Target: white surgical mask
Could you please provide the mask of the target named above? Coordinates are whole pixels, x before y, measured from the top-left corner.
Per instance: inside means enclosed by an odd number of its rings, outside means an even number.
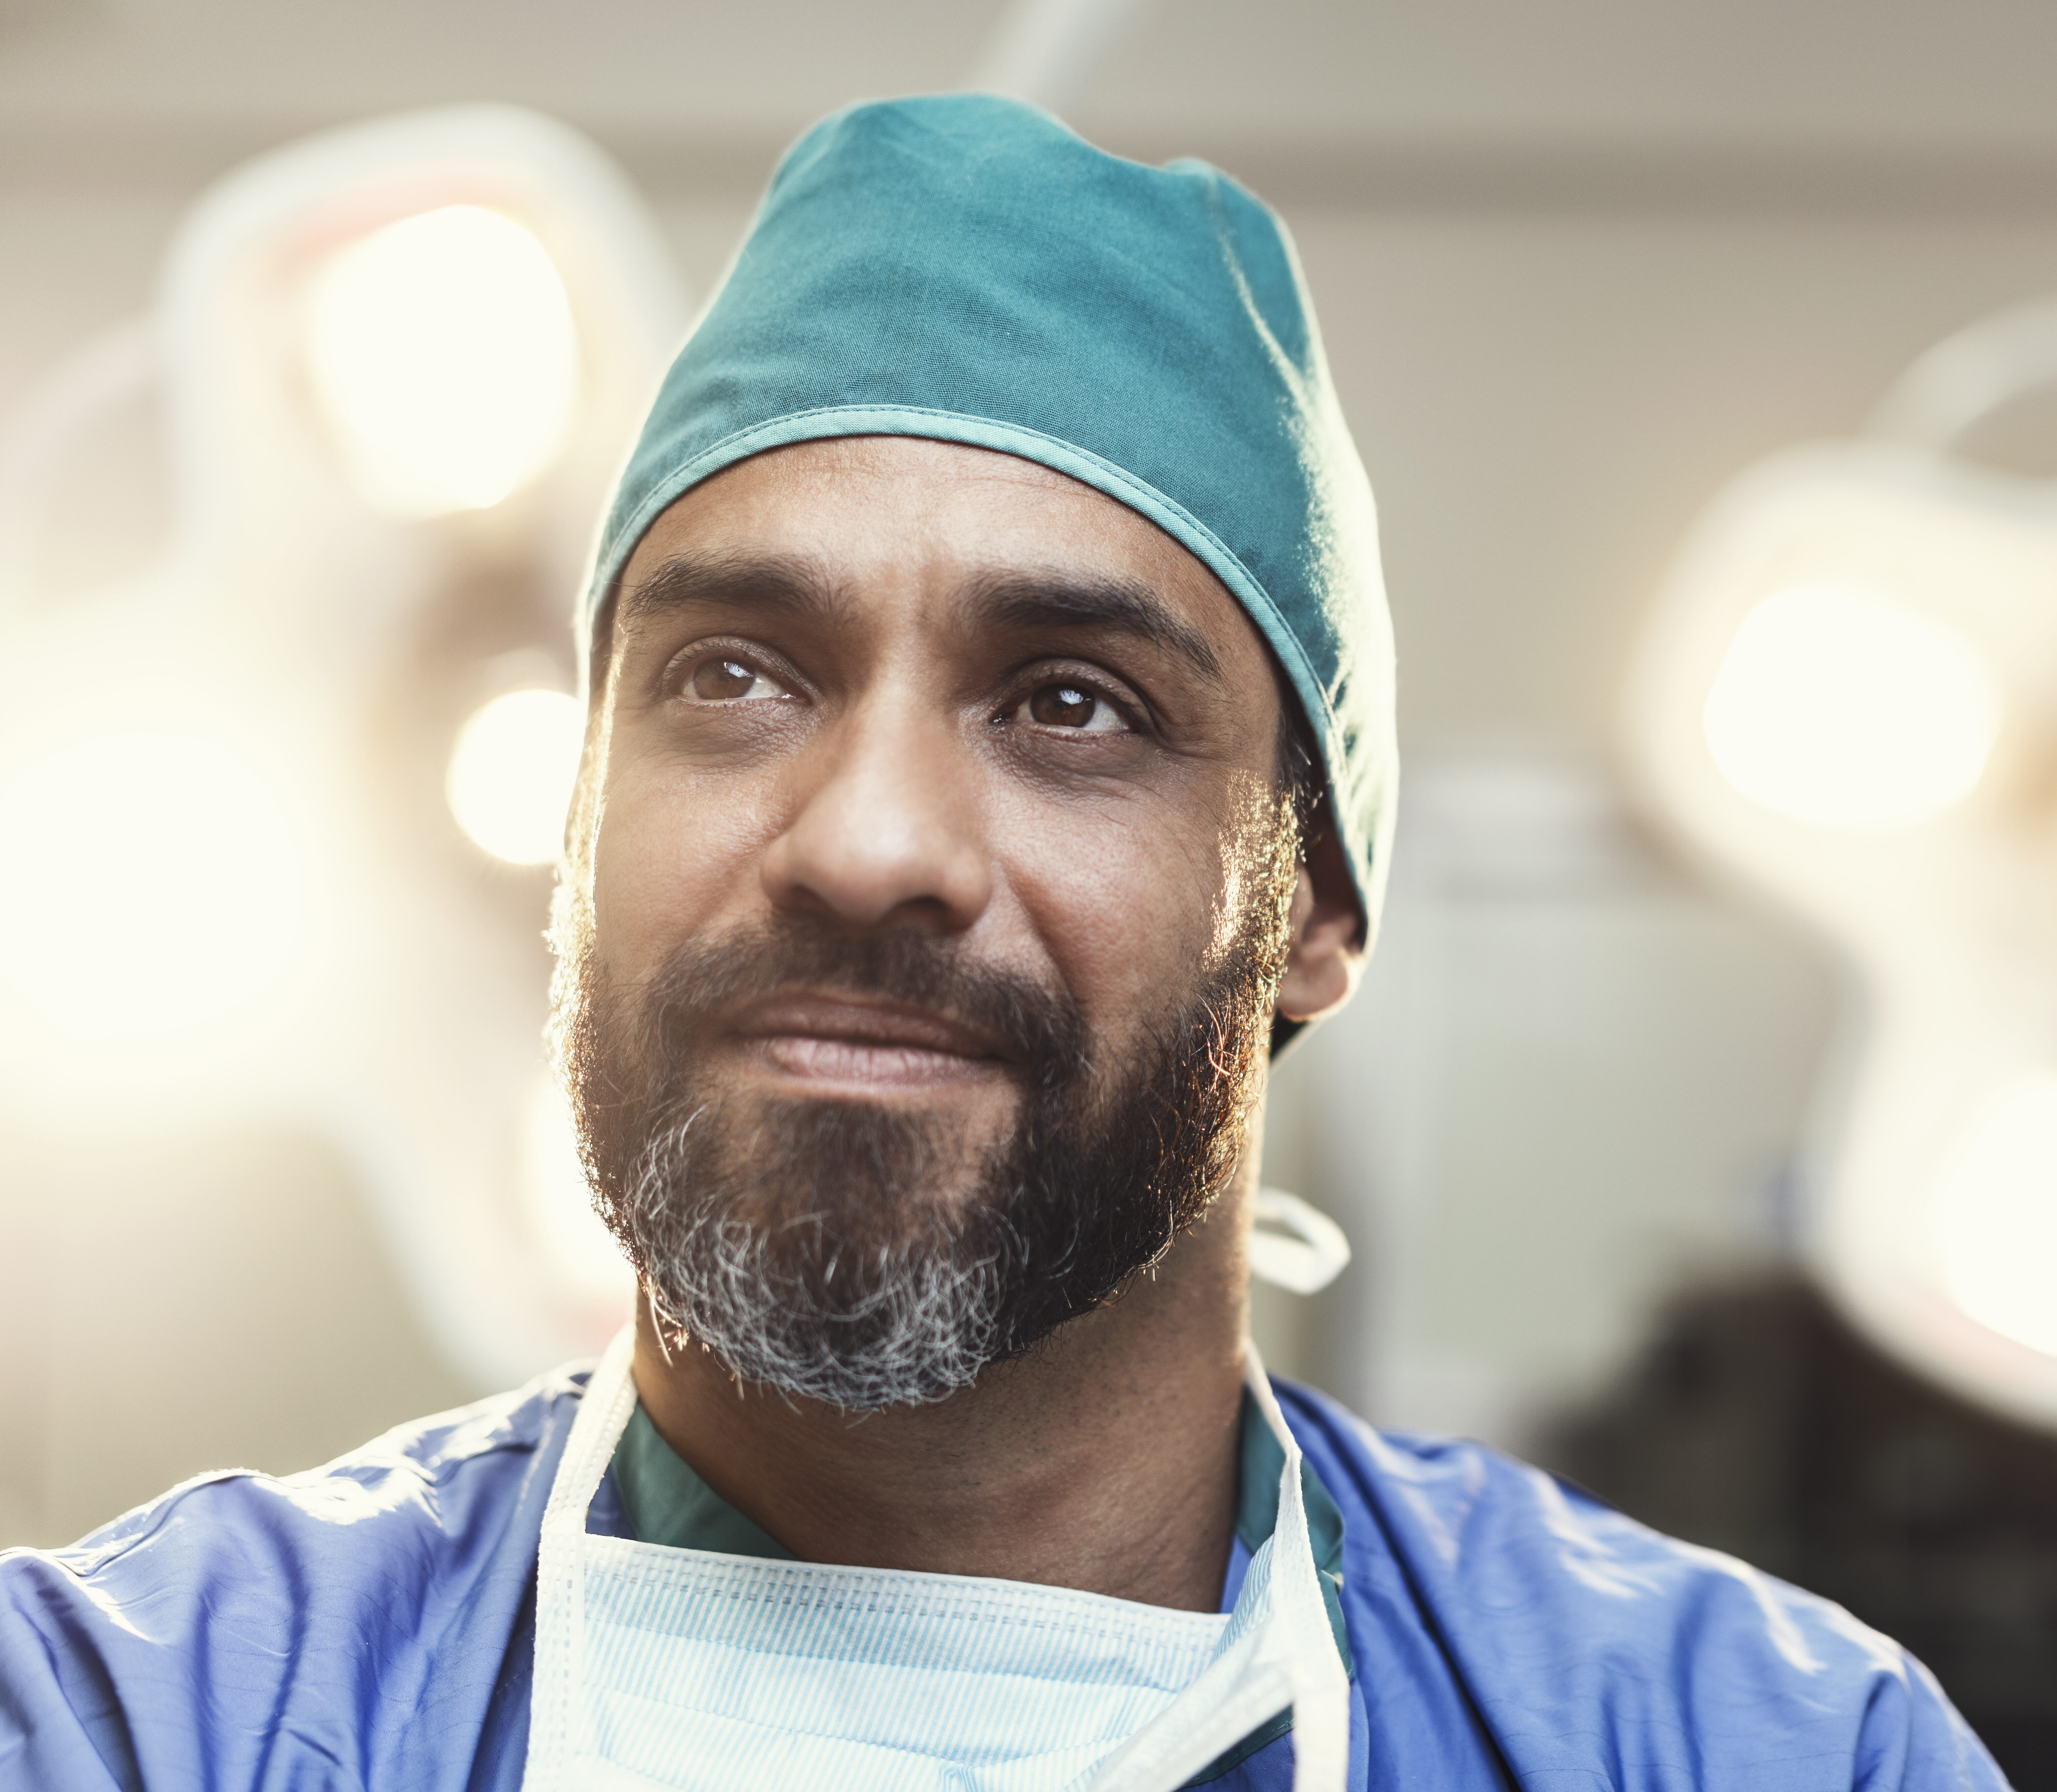
[[[1290,1706],[1294,1711],[1295,1792],[1342,1792],[1347,1772],[1348,1689],[1316,1575],[1302,1501],[1300,1457],[1252,1350],[1246,1370],[1252,1394],[1286,1453],[1275,1531],[1253,1557],[1233,1613],[1201,1615],[1021,1582],[735,1556],[588,1534],[585,1514],[636,1405],[631,1327],[612,1343],[591,1380],[554,1481],[543,1523],[526,1791],[787,1792],[812,1787],[871,1792],[1170,1792]]]

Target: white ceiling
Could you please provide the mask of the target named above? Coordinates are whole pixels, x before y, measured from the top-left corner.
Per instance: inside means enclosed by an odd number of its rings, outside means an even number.
[[[1139,153],[1191,151],[1260,163],[1289,186],[1330,197],[1633,198],[1674,188],[1759,203],[1853,188],[1936,204],[2004,187],[2019,204],[2057,196],[2057,8],[2032,0],[1470,0],[1382,6],[1326,0],[1133,0],[1072,111],[1089,135]],[[0,181],[201,180],[256,145],[367,113],[467,98],[534,105],[594,133],[660,185],[753,186],[776,148],[815,117],[854,97],[960,85],[971,77],[1004,13],[1001,0],[0,0]]]
[[[2057,46],[2057,9],[2028,0],[1420,0],[1409,4],[1232,0],[1167,1],[1142,20],[1109,64],[1095,104],[1153,129],[1217,125],[1240,133],[1637,146],[1718,143],[2045,149],[2057,144],[2050,73]]]

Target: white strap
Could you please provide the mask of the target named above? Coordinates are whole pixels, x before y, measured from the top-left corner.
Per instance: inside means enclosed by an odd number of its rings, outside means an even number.
[[[1254,1345],[1246,1343],[1245,1382],[1285,1453],[1278,1517],[1271,1539],[1277,1561],[1274,1631],[1284,1643],[1294,1695],[1294,1792],[1346,1792],[1349,1750],[1349,1682],[1335,1643],[1312,1552],[1302,1481],[1302,1455],[1280,1409]]]
[[[1260,1227],[1253,1227],[1249,1243],[1250,1272],[1254,1277],[1298,1294],[1310,1294],[1330,1284],[1352,1259],[1347,1237],[1336,1222],[1298,1196],[1276,1188],[1262,1187],[1254,1200],[1252,1212]],[[1261,1230],[1262,1222],[1283,1228],[1280,1232]]]
[[[541,1525],[529,1738],[523,1782],[524,1792],[558,1792],[565,1782],[583,1677],[584,1583],[581,1557],[587,1514],[612,1454],[636,1409],[636,1398],[632,1370],[636,1329],[625,1325],[607,1348],[590,1377],[553,1483]]]
[[[1274,1534],[1254,1556],[1247,1579],[1264,1576],[1269,1609],[1257,1624],[1205,1671],[1173,1707],[1134,1737],[1104,1765],[1089,1792],[1172,1792],[1215,1758],[1290,1706],[1294,1712],[1294,1792],[1346,1792],[1349,1752],[1349,1683],[1335,1644],[1312,1554],[1301,1481],[1302,1453],[1280,1411],[1254,1346],[1246,1342],[1245,1383],[1284,1453]],[[1195,1723],[1195,1709],[1208,1715]]]
[[[1251,1629],[1187,1687],[1171,1707],[1132,1737],[1104,1763],[1090,1785],[1089,1792],[1173,1792],[1200,1770],[1294,1703],[1290,1672],[1268,1647],[1267,1626]],[[1206,1718],[1195,1723],[1194,1711],[1204,1711]],[[1258,1571],[1254,1557],[1250,1572]]]

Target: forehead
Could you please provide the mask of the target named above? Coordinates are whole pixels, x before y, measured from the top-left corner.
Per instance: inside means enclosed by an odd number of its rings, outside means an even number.
[[[1150,520],[1085,484],[1036,463],[993,450],[912,438],[862,437],[799,443],[739,462],[680,498],[650,527],[624,570],[620,589],[629,599],[654,573],[679,557],[783,561],[812,566],[834,580],[842,596],[858,606],[890,593],[943,600],[993,578],[1017,575],[1140,588],[1205,636],[1231,684],[1271,680],[1270,656],[1251,621],[1213,573]]]

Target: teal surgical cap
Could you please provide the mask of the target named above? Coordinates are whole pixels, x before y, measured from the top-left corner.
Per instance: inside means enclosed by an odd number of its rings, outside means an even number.
[[[1262,204],[1211,167],[1190,160],[1156,168],[1102,153],[1043,112],[998,97],[961,94],[858,105],[817,125],[784,157],[727,280],[672,366],[620,481],[603,530],[581,633],[589,640],[627,561],[651,523],[684,492],[745,458],[782,445],[828,438],[895,434],[972,445],[1032,460],[1083,482],[1149,518],[1200,559],[1244,607],[1282,664],[1318,741],[1332,809],[1372,934],[1385,878],[1394,807],[1393,660],[1370,487],[1339,410],[1307,291],[1284,227]]]

